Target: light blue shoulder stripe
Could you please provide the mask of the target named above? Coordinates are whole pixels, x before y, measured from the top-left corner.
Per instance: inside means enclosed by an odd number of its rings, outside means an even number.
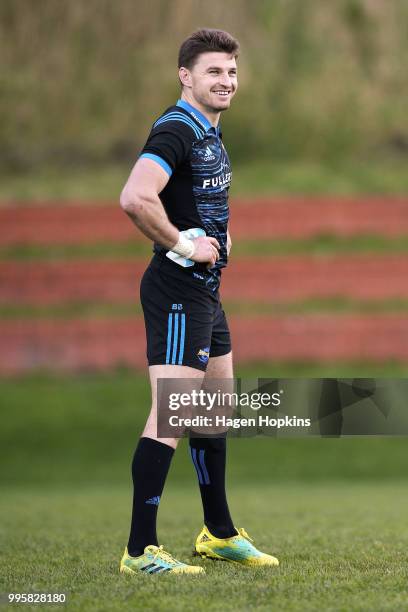
[[[202,135],[192,124],[187,121],[183,119],[179,119],[169,118],[170,119],[165,118],[154,125],[154,128],[164,123],[176,120],[186,124],[187,125],[192,129],[193,129],[195,136],[197,139],[201,139]]]
[[[170,176],[171,176],[173,172],[171,168],[162,158],[157,155],[149,153],[144,153],[139,157],[142,158],[147,158],[152,160],[159,164],[168,174]]]
[[[155,127],[163,123],[170,121],[179,121],[188,125],[192,128],[197,138],[201,138],[204,134],[196,125],[193,121],[182,115],[181,116],[173,115],[166,115],[155,123],[153,127]]]
[[[182,114],[182,113],[173,112],[164,116],[154,123],[153,128],[165,122],[172,121],[179,121],[188,125],[192,128],[198,138],[202,138],[204,135],[204,131],[195,124],[193,120]]]
[[[204,134],[205,132],[201,127],[196,124],[192,118],[183,113],[179,111],[171,111],[157,120],[154,125],[156,125],[164,120],[168,120],[169,118],[173,118],[176,120],[180,119],[190,123],[194,129],[198,130]]]

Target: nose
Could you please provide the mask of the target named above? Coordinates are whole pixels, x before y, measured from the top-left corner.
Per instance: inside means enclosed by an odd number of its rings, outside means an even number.
[[[227,73],[220,75],[220,85],[222,85],[226,88],[231,89],[231,79],[228,73]]]

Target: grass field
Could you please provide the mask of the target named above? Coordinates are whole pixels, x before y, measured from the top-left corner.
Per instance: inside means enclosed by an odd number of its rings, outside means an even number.
[[[408,299],[400,298],[371,301],[359,300],[337,297],[335,298],[314,298],[290,302],[276,303],[240,301],[236,302],[227,300],[222,303],[230,315],[237,314],[244,316],[262,315],[269,314],[273,315],[319,313],[397,313],[408,312]],[[70,302],[65,304],[37,305],[18,304],[14,305],[0,305],[0,319],[54,319],[59,319],[63,320],[71,317],[77,319],[94,319],[106,317],[128,317],[136,315],[142,315],[141,305],[128,303],[120,304],[105,304],[98,302]]]
[[[64,375],[40,374],[1,381],[0,405],[3,418],[0,436],[1,484],[5,486],[56,486],[60,484],[76,486],[92,483],[101,486],[113,484],[126,486],[129,482],[128,465],[138,436],[145,422],[149,405],[149,389],[146,376],[126,370],[100,374]],[[407,472],[407,446],[405,438],[347,438],[335,440],[313,438],[305,438],[272,440],[268,438],[230,440],[230,479],[233,484],[252,479],[256,464],[256,478],[264,482],[272,476],[275,481],[284,482],[289,479],[312,482],[329,479],[368,480],[404,479]],[[308,364],[255,364],[237,369],[237,375],[249,378],[263,377],[376,376],[407,376],[407,366],[395,364],[371,366],[360,364]],[[172,470],[174,480],[180,485],[191,476],[191,466],[186,449],[178,451]]]
[[[331,610],[335,611],[408,610],[407,574],[407,446],[405,438],[283,439],[258,438],[229,441],[228,477],[230,504],[236,526],[244,526],[260,547],[275,554],[282,560],[279,570],[247,570],[235,566],[202,561],[208,574],[201,578],[147,577],[125,577],[118,574],[118,562],[127,538],[131,504],[130,457],[148,410],[149,392],[146,377],[126,370],[99,375],[59,376],[45,373],[1,381],[1,409],[4,416],[0,433],[2,500],[0,511],[1,592],[60,591],[68,593],[68,610],[117,610],[128,609],[175,610]],[[159,514],[159,541],[181,559],[202,562],[191,556],[193,539],[201,526],[201,509],[195,475],[183,439],[174,459]],[[364,364],[322,365],[256,364],[238,369],[239,376],[303,376],[363,374]],[[373,371],[369,375],[407,375],[405,370],[394,365]]]
[[[137,576],[125,577],[118,574],[118,562],[127,537],[131,490],[110,486],[99,488],[66,488],[50,490],[11,490],[4,496],[1,510],[3,571],[1,579],[3,592],[66,592],[70,610],[121,610],[125,609],[178,610],[344,610],[408,610],[407,562],[408,529],[404,509],[408,502],[408,493],[404,483],[378,484],[333,482],[307,485],[297,482],[284,484],[243,482],[230,489],[230,502],[237,525],[245,525],[261,548],[277,554],[282,565],[276,570],[252,570],[221,563],[203,562],[191,557],[193,540],[201,525],[201,511],[198,500],[198,489],[193,486],[173,486],[169,482],[160,509],[160,541],[179,558],[204,565],[207,576],[194,578]]]
[[[390,238],[378,236],[365,236],[352,237],[318,236],[313,238],[295,239],[280,239],[251,241],[247,240],[241,240],[234,244],[234,257],[252,257],[257,258],[300,254],[326,257],[330,255],[371,253],[376,254],[406,254],[408,250],[408,236],[402,236]],[[120,243],[104,243],[73,245],[32,245],[28,244],[5,246],[0,246],[0,260],[5,261],[63,261],[91,259],[118,259],[123,260],[141,258],[145,259],[151,256],[151,244],[146,242],[129,241]]]

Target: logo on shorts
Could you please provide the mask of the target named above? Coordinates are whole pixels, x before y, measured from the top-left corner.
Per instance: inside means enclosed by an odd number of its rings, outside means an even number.
[[[197,354],[198,359],[204,364],[207,364],[209,359],[209,353],[210,349],[209,347],[205,347],[205,348],[199,350]]]

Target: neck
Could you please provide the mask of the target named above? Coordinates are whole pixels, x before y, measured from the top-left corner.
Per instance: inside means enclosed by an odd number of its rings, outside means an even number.
[[[187,92],[183,90],[181,94],[181,99],[188,103],[195,108],[201,112],[207,119],[213,127],[217,127],[219,122],[221,111],[211,111],[206,107],[205,107],[198,102],[191,96],[190,96],[188,90]]]

